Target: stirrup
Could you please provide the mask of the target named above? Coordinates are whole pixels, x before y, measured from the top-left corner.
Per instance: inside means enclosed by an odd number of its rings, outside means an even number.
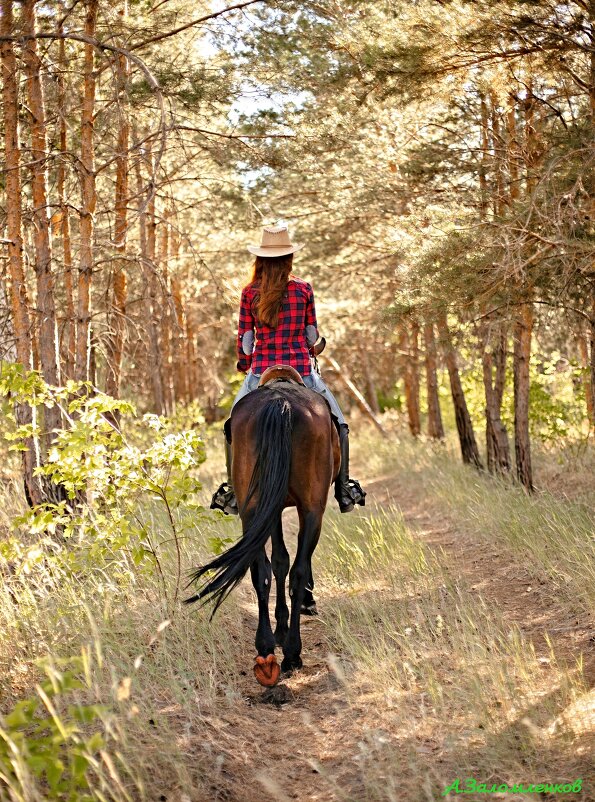
[[[228,483],[223,482],[214,494],[210,505],[210,509],[218,509],[222,511],[226,514],[237,515],[238,511],[237,503],[234,490]]]
[[[353,479],[349,479],[340,485],[340,494],[337,498],[341,513],[352,511],[355,505],[365,506],[365,499],[366,493],[362,488],[358,481]]]

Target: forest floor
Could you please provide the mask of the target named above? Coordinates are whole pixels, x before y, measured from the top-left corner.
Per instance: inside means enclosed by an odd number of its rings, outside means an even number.
[[[383,682],[381,660],[376,671],[357,678],[357,660],[347,660],[351,676],[345,676],[326,609],[337,594],[357,597],[366,590],[338,588],[334,582],[318,581],[315,593],[321,616],[302,619],[304,668],[270,691],[256,685],[251,669],[257,612],[247,581],[240,590],[244,640],[236,645],[246,657],[239,688],[243,702],[206,719],[220,753],[217,774],[210,777],[212,799],[233,802],[260,802],[264,798],[310,802],[435,799],[459,777],[461,792],[469,776],[491,788],[493,784],[571,783],[582,777],[580,800],[595,800],[594,744],[595,728],[595,640],[592,620],[562,602],[548,577],[528,565],[502,543],[491,543],[462,528],[432,491],[403,470],[369,477],[361,460],[352,473],[366,479],[367,505],[350,516],[370,519],[392,504],[399,508],[407,531],[437,557],[452,595],[449,603],[456,607],[461,587],[490,627],[518,635],[528,661],[537,664],[539,677],[530,681],[539,690],[530,704],[524,699],[502,724],[486,713],[486,720],[461,729],[465,746],[454,736],[450,716],[459,716],[446,705],[437,718],[426,715],[432,700],[427,688],[406,701],[398,716],[393,713],[401,704],[394,692],[394,677]],[[535,798],[535,794],[500,792],[489,796],[515,800]],[[518,656],[511,658],[512,695],[521,690],[514,663]],[[389,588],[377,588],[378,610],[384,609]],[[564,682],[579,682],[572,696],[559,695]],[[462,669],[461,701],[464,708],[467,677]],[[447,672],[439,681],[456,685],[456,672],[449,680]],[[486,794],[466,794],[466,798],[485,799]],[[205,749],[202,734],[193,746]],[[457,761],[464,753],[466,759],[457,771]],[[507,703],[496,699],[494,705],[504,707]],[[481,730],[489,731],[482,743]],[[287,512],[289,532],[293,521]]]
[[[353,442],[352,472],[367,489],[366,507],[340,516],[331,497],[313,564],[319,616],[302,618],[303,668],[270,691],[258,686],[252,671],[257,613],[253,589],[247,577],[210,622],[207,609],[179,606],[167,613],[153,571],[99,572],[94,564],[54,576],[39,559],[20,576],[7,575],[0,596],[0,700],[3,711],[33,694],[41,676],[35,659],[64,660],[82,653],[89,678],[74,698],[104,706],[106,745],[90,779],[98,800],[157,802],[381,802],[421,802],[457,798],[456,781],[465,799],[533,800],[538,796],[556,798],[561,791],[585,802],[595,801],[595,568],[592,452],[536,454],[539,490],[530,497],[509,481],[493,479],[461,464],[455,444],[418,443],[396,430],[387,441],[362,426]],[[172,588],[193,567],[240,534],[238,519],[182,507],[178,513],[181,566],[171,542],[160,563]],[[204,504],[223,471],[219,431],[206,432],[208,458],[199,471]],[[145,521],[155,536],[169,537],[164,517],[144,496]],[[296,516],[292,509],[283,514],[288,550],[295,551]],[[46,795],[42,785],[10,798],[31,802],[67,797]],[[0,524],[17,513],[16,491],[0,507]],[[59,704],[65,721],[72,721],[67,693]]]

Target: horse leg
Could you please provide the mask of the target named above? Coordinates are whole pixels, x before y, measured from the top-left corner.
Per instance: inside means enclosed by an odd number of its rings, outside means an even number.
[[[309,570],[309,577],[307,582],[301,609],[301,615],[310,616],[318,615],[316,603],[313,594],[314,582],[311,563],[310,559]]]
[[[277,683],[280,672],[274,653],[275,647],[275,638],[272,631],[268,605],[272,575],[271,564],[263,548],[250,567],[252,581],[257,594],[258,601],[259,619],[255,641],[257,653],[254,669],[255,676],[260,684],[269,687]]]
[[[304,600],[307,582],[310,578],[310,560],[319,538],[322,521],[322,512],[318,510],[313,510],[306,512],[299,511],[300,528],[296,558],[290,572],[290,584],[291,612],[289,632],[283,649],[284,657],[281,668],[283,672],[289,672],[302,666],[301,653],[302,646],[300,632],[300,613]]]
[[[272,569],[276,582],[276,597],[275,616],[276,620],[275,641],[280,646],[284,645],[288,633],[289,613],[285,592],[285,584],[289,568],[289,554],[284,542],[281,519],[280,518],[272,536]]]
[[[256,648],[259,655],[265,657],[269,654],[274,653],[275,647],[275,641],[271,626],[269,611],[269,604],[270,584],[272,579],[271,564],[263,547],[261,552],[250,567],[252,581],[256,592],[258,601],[259,621],[255,641]]]

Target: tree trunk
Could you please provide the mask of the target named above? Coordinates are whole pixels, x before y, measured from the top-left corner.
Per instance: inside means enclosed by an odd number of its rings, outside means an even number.
[[[76,345],[76,327],[72,265],[72,257],[70,223],[70,215],[66,197],[66,171],[67,149],[66,106],[64,75],[66,68],[65,39],[61,39],[59,43],[59,67],[57,83],[58,89],[59,136],[61,157],[58,161],[57,170],[57,187],[60,210],[58,218],[59,228],[61,234],[65,297],[65,323],[63,333],[64,344],[63,349],[64,357],[62,374],[65,379],[74,379],[74,372]]]
[[[75,369],[75,377],[83,382],[89,378],[90,346],[91,289],[93,265],[93,244],[94,214],[96,206],[96,194],[94,152],[94,111],[95,99],[94,46],[85,42],[84,49],[84,78],[83,101],[81,121],[81,154],[80,163],[81,197],[80,224],[80,251],[78,285],[78,300]],[[90,37],[95,37],[98,4],[98,0],[86,0],[85,34]]]
[[[130,126],[127,109],[123,108],[123,98],[129,73],[127,58],[119,53],[116,59],[117,65],[118,103],[119,123],[117,145],[115,201],[115,221],[114,225],[115,249],[122,257],[121,261],[117,262],[113,277],[113,294],[109,333],[106,345],[107,359],[106,393],[115,398],[120,398],[121,371],[125,333],[127,286],[124,257],[126,250],[127,225],[128,181],[128,156],[130,133]],[[125,17],[127,13],[127,0],[125,0],[119,15]],[[114,425],[119,425],[119,412],[112,415]]]
[[[509,95],[509,104],[507,114],[507,154],[509,185],[509,197],[510,201],[514,201],[518,199],[520,194],[519,180],[518,145],[515,108],[516,104],[515,94],[511,92]]]
[[[197,354],[196,351],[196,331],[192,315],[187,308],[185,316],[186,326],[186,335],[185,339],[186,345],[186,358],[188,373],[188,379],[187,383],[188,393],[188,401],[194,400],[197,394],[198,380]]]
[[[589,346],[588,341],[582,326],[577,333],[577,339],[582,366],[584,367],[585,371],[583,378],[583,385],[585,396],[587,415],[588,420],[591,428],[595,427],[595,411],[594,396],[592,390],[591,361],[589,351]]]
[[[480,207],[480,219],[484,221],[487,216],[488,206],[488,182],[487,177],[489,169],[490,152],[489,149],[489,133],[488,108],[486,99],[484,94],[480,93],[481,133],[481,158],[479,166]]]
[[[428,405],[428,436],[433,439],[444,439],[444,431],[441,414],[438,391],[437,370],[437,361],[436,346],[433,323],[426,322],[424,327],[425,360],[427,393]]]
[[[160,333],[162,356],[164,397],[166,414],[171,416],[175,411],[175,397],[173,375],[173,328],[174,314],[172,310],[173,303],[170,288],[169,267],[169,229],[167,213],[164,217],[159,244],[159,250],[157,262],[161,268],[163,303],[161,308]],[[155,197],[149,206],[149,227],[151,248],[155,254],[156,243],[156,230]]]
[[[380,415],[380,410],[375,385],[370,368],[369,354],[368,353],[365,342],[360,334],[360,339],[359,350],[364,378],[366,386],[366,393],[368,402],[371,409],[375,415]]]
[[[140,160],[136,160],[137,189],[139,208],[139,235],[140,255],[145,284],[143,296],[148,337],[149,368],[153,393],[153,409],[156,414],[163,415],[165,411],[164,396],[162,378],[162,362],[156,313],[156,278],[155,265],[151,254],[147,221],[146,200],[144,195]],[[150,187],[149,192],[153,191]]]
[[[12,42],[5,40],[0,43],[0,53],[2,65],[2,84],[4,123],[5,192],[6,196],[6,228],[8,241],[8,270],[11,308],[17,361],[27,370],[33,368],[31,326],[25,274],[23,264],[19,127],[18,119],[19,105],[17,65]],[[43,498],[42,486],[39,478],[33,476],[34,467],[39,464],[37,444],[34,438],[27,438],[24,443],[26,450],[22,454],[25,493],[30,504],[39,504]],[[0,32],[3,37],[11,37],[13,33],[13,9],[12,0],[1,0]],[[27,404],[17,404],[14,409],[18,426],[34,424],[34,410]]]
[[[494,196],[494,215],[499,216],[504,213],[505,205],[504,186],[503,163],[503,142],[500,130],[500,122],[497,109],[498,107],[496,94],[491,92],[491,122],[494,157],[494,165],[496,184]]]
[[[186,350],[184,346],[185,329],[184,314],[181,285],[179,277],[172,278],[172,296],[175,313],[175,322],[172,340],[172,364],[174,395],[176,403],[186,401],[188,395],[187,391],[188,369],[184,355]]]
[[[419,379],[417,371],[417,363],[412,356],[412,352],[418,353],[417,342],[414,347],[410,344],[410,336],[404,321],[400,326],[399,341],[400,359],[404,385],[409,428],[412,436],[417,437],[421,432],[419,397]],[[415,331],[416,337],[419,330],[418,326]],[[411,339],[413,341],[413,328],[412,326]]]
[[[513,363],[515,416],[514,420],[515,432],[515,452],[517,476],[522,485],[529,490],[534,490],[533,485],[529,428],[530,357],[533,322],[533,305],[528,302],[521,306],[514,328],[514,346]]]
[[[35,31],[35,0],[25,0],[22,11],[24,32],[31,37],[25,40],[23,47],[23,57],[27,78],[28,101],[31,118],[31,131],[33,226],[37,296],[37,307],[39,315],[39,349],[41,372],[47,384],[60,385],[58,347],[51,245],[46,178],[47,142],[44,95],[40,72],[41,64],[37,50],[37,41],[34,37]],[[59,406],[44,407],[44,419],[48,443],[53,440],[52,432],[61,428],[61,415]]]
[[[503,327],[500,333],[497,346],[494,353],[490,340],[489,323],[482,333],[482,360],[483,376],[486,404],[485,412],[486,422],[486,446],[488,470],[492,473],[509,473],[511,465],[508,433],[501,419],[501,408],[504,386],[506,359],[506,334]],[[496,376],[494,380],[494,361],[496,368]]]
[[[441,342],[449,375],[456,422],[463,462],[468,464],[472,464],[481,469],[482,465],[472,424],[459,375],[456,356],[448,328],[446,316],[443,312],[439,317],[437,323]]]

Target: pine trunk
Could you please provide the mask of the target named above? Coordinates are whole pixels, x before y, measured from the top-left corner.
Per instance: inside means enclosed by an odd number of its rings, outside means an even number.
[[[360,354],[361,362],[366,388],[367,399],[371,409],[375,415],[379,415],[380,411],[377,394],[373,377],[370,368],[369,354],[364,341],[361,341],[359,350]]]
[[[172,302],[168,264],[169,260],[169,228],[167,215],[164,215],[160,240],[158,258],[156,262],[160,267],[163,300],[160,322],[160,336],[162,356],[164,397],[166,414],[171,416],[175,411],[175,397],[173,375],[173,341],[172,322],[175,318],[172,309]],[[153,198],[149,206],[149,233],[150,251],[155,255],[157,240],[156,231],[157,227],[156,220],[155,198]]]
[[[163,415],[165,410],[162,376],[162,361],[157,321],[156,303],[157,287],[155,264],[150,249],[146,204],[146,200],[143,187],[141,165],[138,159],[136,165],[137,189],[139,208],[139,240],[141,264],[145,283],[143,297],[148,337],[149,368],[153,393],[153,409],[156,414]]]
[[[417,343],[413,344],[414,336],[418,337],[419,327],[411,328],[411,334],[407,329],[407,324],[403,322],[400,329],[399,342],[401,369],[404,382],[405,394],[409,428],[412,436],[416,437],[420,435],[421,431],[419,397],[419,378],[417,368],[417,360],[412,356],[418,352]]]
[[[109,334],[106,345],[107,359],[106,393],[115,398],[120,398],[121,373],[125,333],[127,293],[127,284],[124,258],[126,250],[127,227],[128,171],[130,128],[127,110],[123,106],[123,98],[129,71],[126,56],[117,55],[117,75],[119,98],[119,121],[116,163],[115,210],[114,234],[115,238],[115,249],[122,259],[117,262],[113,277],[113,292]],[[127,15],[127,2],[125,1],[120,15]],[[119,415],[114,413],[113,422],[119,425]]]
[[[93,242],[94,216],[96,205],[96,194],[94,152],[94,114],[96,81],[94,70],[94,46],[85,42],[84,49],[84,72],[83,101],[81,121],[81,147],[80,170],[81,192],[80,229],[80,249],[78,287],[77,329],[76,338],[75,375],[78,380],[84,381],[89,378],[90,358],[90,345],[91,289],[93,265]],[[98,4],[98,0],[86,0],[85,34],[90,37],[95,37]]]
[[[2,66],[2,85],[4,125],[5,192],[6,196],[6,228],[8,241],[8,270],[11,308],[17,361],[27,370],[33,368],[31,326],[26,281],[23,263],[19,126],[19,102],[17,65],[13,45],[9,39],[13,34],[13,9],[12,0],[0,0],[0,34],[7,38],[0,43],[0,54]],[[32,437],[25,441],[26,450],[22,453],[25,493],[30,504],[39,504],[43,497],[41,482],[32,475],[38,461],[37,445]],[[34,421],[34,412],[30,406],[18,403],[15,408],[17,425],[31,425]]]
[[[513,362],[515,414],[514,418],[515,434],[515,452],[517,477],[523,486],[529,490],[534,490],[533,486],[529,426],[530,357],[533,322],[533,305],[528,302],[521,306],[514,328],[514,345]]]
[[[437,324],[441,342],[449,375],[456,422],[463,462],[468,464],[472,464],[481,469],[482,465],[471,419],[468,410],[459,374],[456,356],[447,325],[446,314],[439,317]]]
[[[35,0],[26,0],[23,4],[23,30],[28,37],[23,46],[23,58],[26,71],[29,109],[31,116],[32,193],[33,209],[34,264],[36,276],[40,366],[43,377],[47,384],[60,385],[58,347],[51,240],[46,180],[47,142],[44,95],[40,72],[41,66],[35,37]],[[44,419],[47,436],[46,442],[52,442],[54,431],[61,428],[61,414],[58,405],[44,408]]]
[[[486,423],[486,449],[488,470],[492,473],[508,473],[511,467],[510,456],[510,448],[507,430],[501,419],[501,407],[503,394],[506,363],[506,334],[504,328],[501,333],[495,350],[491,346],[489,327],[486,325],[482,338],[482,359],[483,377],[486,405],[485,411]],[[496,369],[496,375],[494,379],[494,365]]]
[[[188,373],[188,368],[184,357],[186,351],[184,342],[185,332],[185,326],[181,284],[179,278],[172,278],[172,296],[175,313],[175,322],[172,340],[172,352],[173,362],[172,366],[173,374],[174,395],[176,403],[187,401],[188,395],[187,387]]]
[[[432,323],[425,323],[424,328],[425,360],[427,394],[428,412],[428,436],[433,439],[444,439],[444,430],[443,426],[438,392],[436,344],[434,332],[434,327]]]
[[[63,379],[74,379],[74,372],[76,345],[76,315],[74,299],[73,271],[69,207],[66,198],[67,129],[66,124],[66,100],[64,80],[64,74],[66,67],[65,40],[61,39],[59,45],[59,69],[57,82],[58,88],[59,125],[60,157],[57,167],[57,187],[60,210],[58,217],[58,227],[61,235],[65,298],[65,322],[63,332]]]
[[[589,351],[589,344],[582,326],[577,333],[577,341],[582,365],[585,371],[583,378],[583,382],[588,420],[591,428],[595,427],[595,401],[592,389],[591,361]]]

